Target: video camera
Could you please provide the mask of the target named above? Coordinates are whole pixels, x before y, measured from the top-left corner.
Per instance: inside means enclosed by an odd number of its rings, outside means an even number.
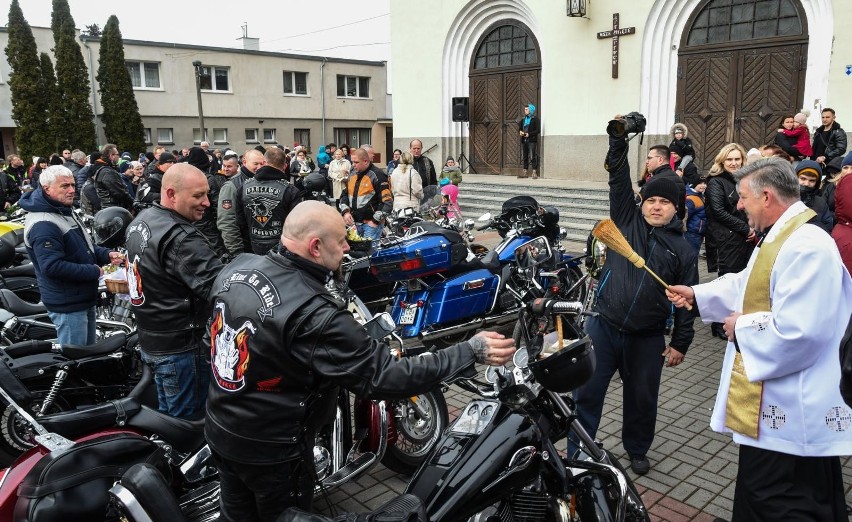
[[[609,136],[617,138],[622,138],[631,133],[635,134],[644,133],[646,126],[646,119],[640,112],[632,112],[618,119],[614,119],[609,122],[606,130]]]

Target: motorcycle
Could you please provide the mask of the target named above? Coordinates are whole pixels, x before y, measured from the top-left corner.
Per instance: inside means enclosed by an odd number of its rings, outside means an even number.
[[[513,322],[530,289],[541,283],[530,278],[527,271],[519,270],[514,260],[514,251],[532,238],[540,237],[560,252],[551,262],[554,270],[561,268],[560,285],[566,296],[582,291],[582,286],[575,283],[582,277],[579,258],[561,251],[560,240],[564,233],[558,226],[558,212],[555,208],[541,209],[533,198],[523,195],[504,202],[502,213],[498,217],[482,216],[488,222],[477,229],[495,228],[504,238],[493,251],[481,257],[476,256],[467,245],[459,232],[425,221],[410,228],[407,235],[385,245],[370,256],[371,271],[379,281],[397,282],[391,312],[402,338],[419,338],[422,342],[440,348],[466,340],[478,329]]]
[[[406,490],[424,501],[429,521],[481,520],[634,521],[649,522],[649,516],[637,491],[617,459],[589,436],[577,419],[573,401],[566,394],[585,383],[594,373],[595,357],[590,338],[570,320],[583,310],[580,302],[539,298],[527,303],[519,314],[521,336],[512,367],[488,368],[484,382],[476,379],[460,380],[456,384],[482,397],[473,399],[445,433],[424,464],[415,474]],[[564,439],[572,432],[582,443],[582,448],[576,455],[560,456],[555,444]],[[533,256],[519,258],[518,263],[530,269],[541,262]]]
[[[139,463],[151,463],[169,478],[168,496],[180,499],[190,520],[197,521],[215,520],[218,516],[219,491],[215,468],[203,434],[203,421],[187,421],[162,414],[142,404],[143,398],[152,386],[152,373],[146,364],[137,386],[124,398],[86,409],[35,418],[19,402],[26,397],[27,392],[5,365],[0,365],[0,395],[27,423],[35,445],[21,456],[7,469],[0,471],[0,519],[9,521],[26,520],[32,522],[47,520],[120,520],[120,514],[108,514],[109,490],[128,468]]]
[[[7,289],[14,292],[25,301],[32,303],[38,303],[41,297],[35,274],[34,266],[29,262],[23,242],[23,224],[7,221],[0,223],[0,268],[0,289]]]
[[[356,461],[365,462],[362,472],[379,460],[389,469],[407,475],[412,474],[422,462],[449,422],[448,408],[441,390],[437,389],[409,398],[393,400],[374,400],[354,396],[342,388],[339,393],[336,417],[331,425],[320,431],[314,451],[318,477],[327,476]],[[348,291],[349,276],[367,261],[363,258],[344,266],[344,277],[341,284],[329,283],[329,291],[341,301],[365,327],[372,338],[385,340],[397,344],[391,351],[398,357],[417,356],[421,351],[404,347],[402,340],[395,333],[396,326],[389,314],[383,313],[374,316],[354,291]],[[351,480],[354,475],[338,482]]]
[[[8,375],[27,392],[18,399],[19,404],[37,417],[122,398],[126,396],[139,380],[143,368],[139,353],[138,333],[120,332],[105,338],[91,346],[63,346],[47,340],[32,340],[20,342],[4,347],[0,351],[0,366],[8,371]],[[0,453],[5,454],[7,461],[32,447],[29,425],[12,404],[4,402],[0,426]],[[148,402],[153,403],[156,397],[150,396]]]

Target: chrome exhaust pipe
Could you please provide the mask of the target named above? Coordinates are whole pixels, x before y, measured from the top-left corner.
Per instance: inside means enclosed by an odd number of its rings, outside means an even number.
[[[475,319],[463,324],[445,328],[441,328],[423,333],[419,335],[420,340],[425,342],[449,335],[453,335],[471,330],[477,329],[483,326],[486,320],[484,319]]]

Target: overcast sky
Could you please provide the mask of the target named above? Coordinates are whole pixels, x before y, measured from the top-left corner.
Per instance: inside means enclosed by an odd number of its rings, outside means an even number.
[[[309,54],[334,57],[390,61],[390,0],[313,0],[297,2],[289,0],[275,2],[256,0],[204,0],[200,2],[186,0],[68,0],[77,29],[96,23],[103,29],[109,16],[115,14],[119,19],[122,36],[129,39],[241,48],[242,25],[248,26],[248,36],[260,39],[260,49],[266,51]],[[52,0],[18,0],[29,25],[50,27]],[[0,14],[3,26],[7,24],[11,0],[0,0]]]

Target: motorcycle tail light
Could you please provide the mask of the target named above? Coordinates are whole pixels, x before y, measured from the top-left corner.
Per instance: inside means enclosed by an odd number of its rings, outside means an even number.
[[[421,258],[412,259],[400,262],[399,267],[401,271],[411,271],[419,269],[424,267],[424,260]]]
[[[560,290],[560,287],[557,285],[553,285],[550,290],[554,294],[558,294]]]
[[[405,309],[408,305],[409,304],[404,301],[400,303],[400,307],[401,309]]]
[[[418,308],[422,308],[425,304],[426,303],[422,300],[418,300],[417,302],[417,306]]]

